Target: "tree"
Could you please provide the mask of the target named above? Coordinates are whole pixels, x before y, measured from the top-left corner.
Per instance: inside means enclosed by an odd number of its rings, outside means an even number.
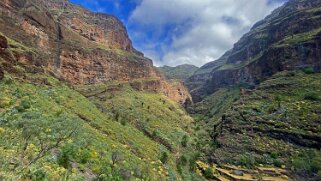
[[[34,164],[44,157],[54,149],[58,148],[68,140],[72,138],[77,132],[79,128],[79,124],[72,124],[75,122],[65,114],[60,113],[51,117],[45,116],[38,112],[29,112],[24,114],[16,121],[14,121],[12,126],[19,129],[23,139],[23,143],[21,148],[21,152],[18,163],[16,163],[16,168],[19,168],[19,174],[23,174],[23,172],[29,168],[33,164]],[[27,155],[27,151],[30,144],[34,145],[39,149],[31,157]]]
[[[112,153],[112,158],[111,156],[112,160],[113,165],[114,165],[118,162],[121,161],[122,157],[121,158],[121,153],[118,151],[116,151]]]
[[[195,171],[196,169],[196,165],[197,167],[196,163],[200,156],[200,154],[199,153],[195,153],[190,157],[189,162],[190,171]]]
[[[166,164],[168,160],[168,156],[167,152],[163,152],[161,156],[161,159],[160,159],[163,164]]]
[[[183,147],[187,147],[188,141],[188,136],[186,135],[184,135],[182,139],[181,143]]]
[[[275,102],[276,100],[278,104],[278,108],[281,108],[282,97],[279,95],[278,95],[274,98]]]

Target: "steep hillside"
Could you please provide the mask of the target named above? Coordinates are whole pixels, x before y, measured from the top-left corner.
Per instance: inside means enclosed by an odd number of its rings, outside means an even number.
[[[141,90],[135,89],[134,83],[115,82],[115,88],[112,84],[78,85],[75,91],[75,87],[62,80],[58,80],[49,74],[46,69],[33,65],[16,62],[20,55],[27,55],[35,50],[10,39],[1,36],[0,58],[1,69],[0,92],[0,135],[0,180],[129,180],[133,179],[148,180],[199,180],[199,176],[194,173],[197,156],[195,145],[192,141],[194,136],[191,128],[193,121],[179,104],[171,100],[152,86],[148,86]],[[81,93],[89,97],[90,99],[85,98]],[[181,158],[186,161],[182,163]]]
[[[193,75],[194,73],[194,72],[199,68],[193,65],[183,64],[185,65],[181,65],[174,67],[167,66],[159,67],[158,66],[158,70],[162,72],[166,77],[168,79],[173,79],[184,80]]]
[[[60,180],[64,179],[71,180],[91,180],[95,178],[101,180],[127,180],[131,178],[137,178],[151,180],[166,180],[170,178],[175,180],[182,177],[176,170],[176,157],[184,154],[187,159],[191,153],[189,146],[183,148],[180,143],[184,136],[190,137],[189,124],[193,121],[177,104],[158,94],[136,92],[129,89],[123,94],[119,94],[126,100],[125,94],[135,94],[146,103],[146,111],[134,109],[116,107],[113,109],[108,106],[104,109],[98,107],[80,94],[52,77],[39,74],[25,74],[29,79],[22,79],[7,75],[0,83],[1,88],[0,99],[0,133],[2,138],[0,142],[0,162],[1,167],[0,176],[1,180],[16,180],[20,177],[33,180]],[[149,111],[165,111],[166,114],[157,113],[157,117],[145,118],[142,113],[147,114],[147,105],[151,107]],[[136,122],[130,115],[142,115],[141,119]],[[125,102],[116,99],[113,104],[121,106]],[[183,168],[184,177],[190,177],[190,173]],[[127,101],[133,101],[131,97],[127,97]],[[136,107],[139,107],[139,100]],[[125,111],[130,110],[131,114]],[[132,123],[126,121],[134,121]]]
[[[63,0],[42,1],[24,0],[6,0],[0,2],[0,134],[0,180],[196,180],[201,180],[195,172],[198,154],[195,150],[194,137],[192,130],[193,120],[185,111],[181,105],[188,105],[192,102],[191,97],[185,87],[179,82],[166,80],[153,66],[152,62],[134,49],[124,27],[118,19],[110,15],[94,13]]]
[[[272,165],[292,170],[291,176],[299,180],[311,178],[315,178],[317,174],[320,176],[321,168],[321,131],[320,126],[321,116],[320,111],[321,101],[321,74],[308,72],[308,74],[300,71],[293,71],[289,72],[282,72],[263,82],[254,90],[242,90],[240,100],[233,103],[230,109],[225,110],[223,115],[219,118],[215,118],[216,121],[210,133],[215,145],[214,151],[209,154],[210,159],[218,163],[227,163],[241,165],[250,168],[254,168],[260,165]]]
[[[320,53],[321,1],[297,0],[291,0],[276,10],[270,15],[258,23],[234,45],[233,49],[229,50],[218,60],[207,64],[199,69],[189,78],[185,82],[191,92],[193,99],[196,103],[188,109],[195,119],[196,125],[195,130],[199,146],[204,155],[203,160],[207,163],[199,162],[198,167],[207,179],[232,180],[321,180],[321,156],[320,149],[321,143],[320,120],[321,116],[319,111],[321,91],[320,73],[321,69]]]
[[[310,67],[316,71],[320,71],[320,36],[321,18],[320,14],[321,0],[310,1],[306,0],[292,0],[281,7],[277,9],[270,15],[258,23],[234,45],[233,49],[229,51],[217,61],[208,64],[202,67],[190,78],[186,82],[194,99],[199,101],[206,96],[210,95],[220,88],[233,85],[244,84],[255,85],[276,73],[283,70],[290,70]]]

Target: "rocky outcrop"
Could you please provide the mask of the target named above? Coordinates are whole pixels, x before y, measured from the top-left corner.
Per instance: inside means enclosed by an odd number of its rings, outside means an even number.
[[[66,0],[41,0],[43,6],[50,11],[50,12],[61,24],[70,29],[76,32],[83,37],[91,41],[93,41],[112,49],[119,49],[131,52],[136,52],[132,45],[132,43],[128,36],[126,29],[122,22],[115,17],[111,15],[101,13],[97,13],[91,12]]]
[[[7,40],[4,36],[0,35],[0,49],[4,49],[8,48],[8,44]]]
[[[320,61],[321,57],[321,43],[320,39],[321,31],[321,19],[320,14],[321,0],[309,1],[292,0],[276,10],[273,13],[253,27],[250,32],[245,35],[234,45],[233,49],[226,54],[216,63],[211,63],[206,65],[198,70],[195,75],[188,79],[186,83],[191,90],[192,95],[196,101],[201,100],[202,98],[215,92],[218,88],[242,84],[254,85],[276,73],[283,70],[296,69],[310,67],[317,71],[321,71],[321,65]]]
[[[162,93],[163,94],[172,100],[181,104],[185,106],[189,106],[193,103],[192,98],[187,89],[181,82],[177,81],[167,81],[159,80],[156,79],[154,80],[134,81],[130,83],[131,87],[139,91],[146,91],[158,93]]]
[[[7,40],[4,36],[0,35],[0,57],[1,59],[3,52],[4,54],[5,49],[8,48],[8,44]],[[4,77],[3,67],[1,66],[3,66],[2,63],[4,63],[0,61],[0,79],[1,81]]]

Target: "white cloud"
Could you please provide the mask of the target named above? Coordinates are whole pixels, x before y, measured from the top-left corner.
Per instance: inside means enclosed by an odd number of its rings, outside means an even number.
[[[150,41],[146,40],[146,47],[142,42],[139,48],[148,55],[152,55],[156,60],[157,64],[171,65],[172,66],[184,63],[191,63],[199,66],[219,58],[226,50],[231,49],[233,45],[244,33],[248,31],[253,24],[267,15],[275,8],[282,3],[267,3],[271,0],[142,0],[140,4],[133,12],[130,18],[130,23],[140,27],[141,29],[155,32],[154,39]],[[167,30],[169,25],[172,28],[169,37],[170,43],[162,41],[158,42],[152,42],[163,32]],[[162,47],[158,57],[156,47]]]

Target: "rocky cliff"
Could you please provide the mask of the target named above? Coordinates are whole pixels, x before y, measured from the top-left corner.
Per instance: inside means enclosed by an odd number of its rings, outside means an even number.
[[[153,63],[141,53],[134,49],[123,24],[115,16],[99,13],[91,12],[66,0],[6,0],[0,2],[0,32],[5,35],[5,39],[9,39],[9,47],[11,54],[12,63],[8,63],[8,52],[1,56],[5,61],[6,67],[16,64],[23,66],[32,66],[38,68],[40,67],[59,78],[69,82],[74,85],[105,83],[116,80],[119,81],[130,81],[138,79],[157,79],[165,82],[163,76],[153,67]],[[180,96],[177,89],[173,94]],[[164,86],[157,89],[163,90]]]
[[[192,76],[186,82],[194,98],[198,101],[216,91],[218,88],[242,84],[253,85],[257,84],[263,80],[280,71],[286,70],[310,68],[318,72],[321,70],[321,50],[320,52],[321,41],[320,36],[321,28],[321,0],[316,0],[312,1],[292,0],[281,7],[277,9],[263,20],[255,24],[249,33],[245,34],[234,46],[234,47],[218,60],[210,63],[202,67]]]

